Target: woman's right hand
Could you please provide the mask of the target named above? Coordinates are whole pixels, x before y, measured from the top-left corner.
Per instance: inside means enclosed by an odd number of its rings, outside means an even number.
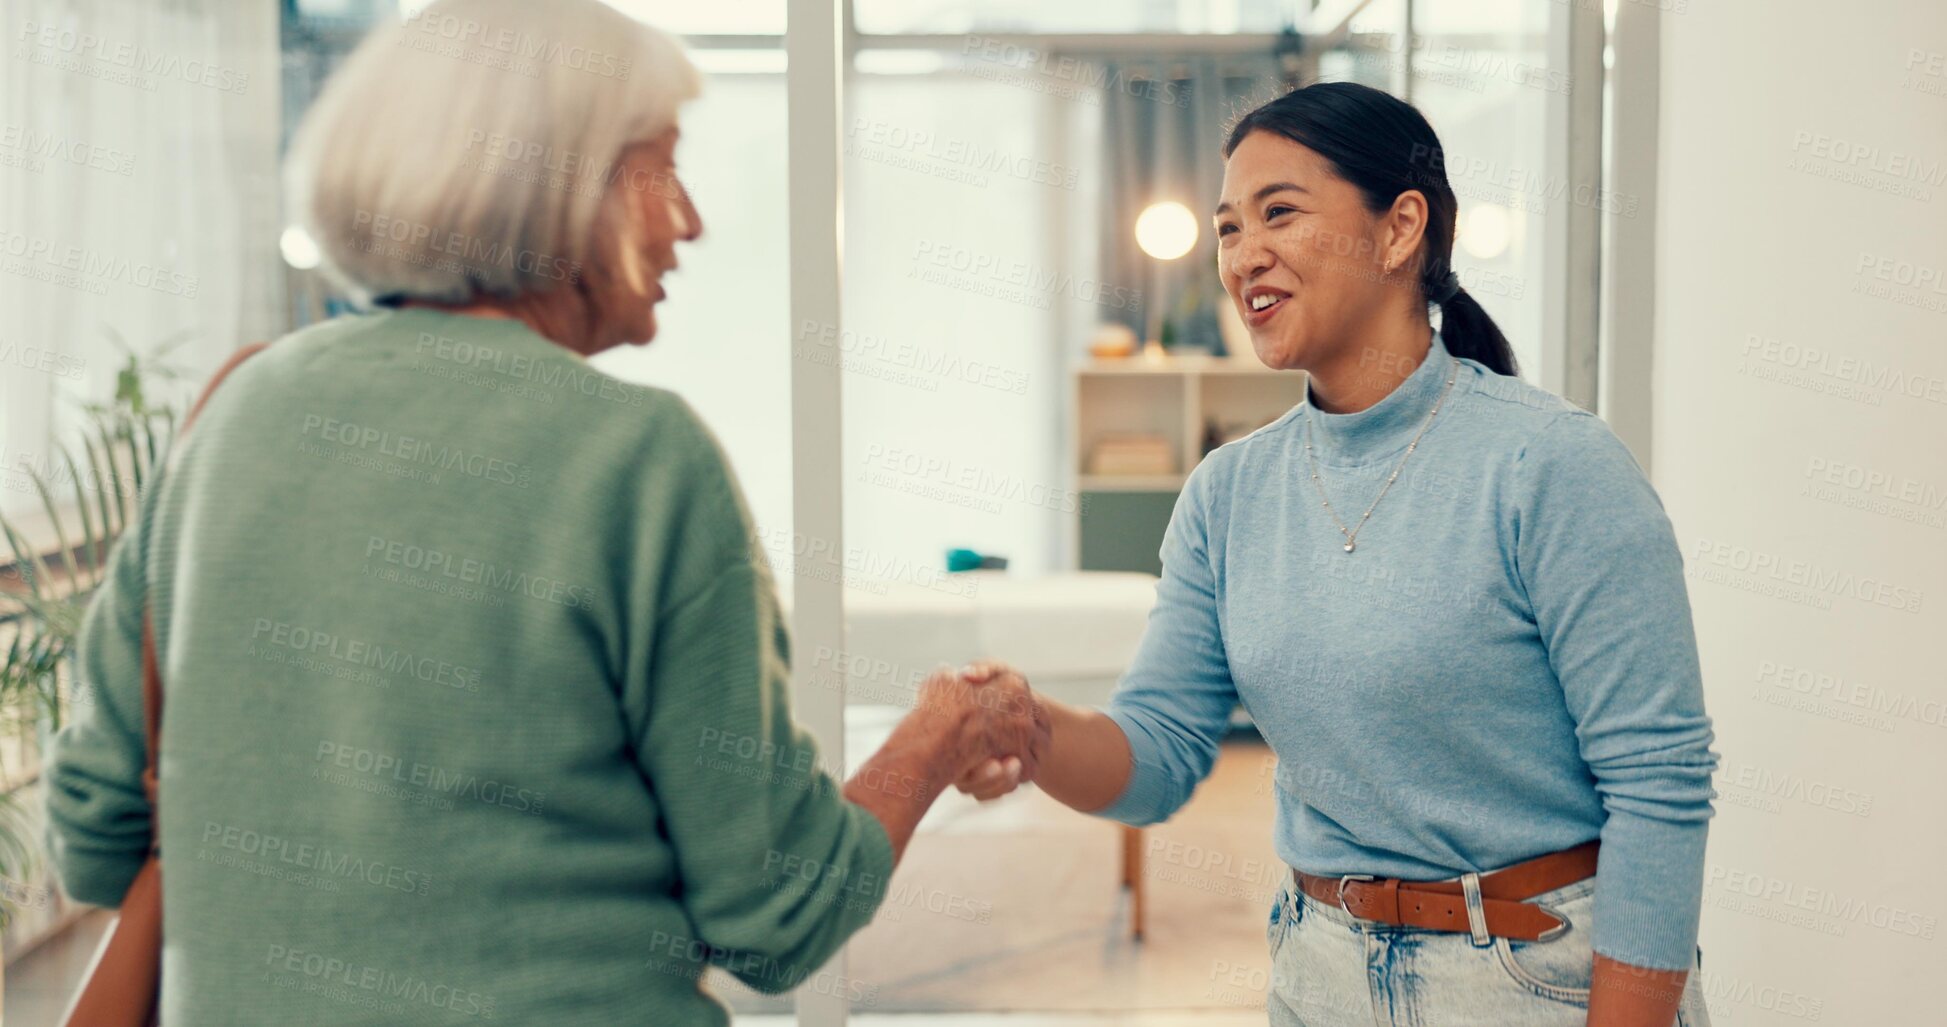
[[[886,742],[845,784],[845,798],[873,814],[885,828],[897,862],[919,822],[940,791],[988,759],[1004,760],[1015,780],[1033,779],[1050,736],[1046,724],[1037,720],[1037,705],[1023,678],[986,675],[976,682],[945,666],[920,685],[915,706],[893,731]]]
[[[990,801],[1015,791],[1022,783],[1033,780],[1034,768],[1013,756],[988,756],[972,763],[954,782],[958,790],[980,801]],[[1028,695],[1037,732],[1036,767],[1052,742],[1052,727],[1048,703],[1029,690],[1025,677],[1008,665],[999,661],[976,661],[961,672],[962,679],[974,686],[1012,689],[1016,685]]]
[[[955,782],[987,764],[1003,766],[1016,783],[1031,779],[1050,738],[1044,711],[1023,677],[999,665],[977,664],[959,673],[943,668],[922,683],[916,713],[942,723],[950,750]]]
[[[983,801],[997,798],[1030,781],[1055,800],[1085,813],[1106,808],[1124,792],[1133,770],[1131,749],[1121,727],[1102,710],[1059,702],[1036,694],[1031,698],[1038,742],[1033,765],[1017,767],[1002,756],[977,761],[962,770],[953,782],[960,791]],[[1028,688],[1025,679],[1019,672],[999,661],[979,661],[962,670],[962,679],[973,685]]]

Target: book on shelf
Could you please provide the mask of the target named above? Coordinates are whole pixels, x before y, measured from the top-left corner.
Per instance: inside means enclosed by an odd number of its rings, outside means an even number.
[[[1169,440],[1159,435],[1109,435],[1096,442],[1090,452],[1089,473],[1099,476],[1137,476],[1174,474],[1177,470],[1175,454]]]

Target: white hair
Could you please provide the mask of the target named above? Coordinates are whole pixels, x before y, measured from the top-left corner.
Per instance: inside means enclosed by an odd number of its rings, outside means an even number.
[[[675,125],[678,107],[700,91],[699,73],[674,39],[595,0],[446,0],[374,29],[333,74],[294,137],[284,173],[295,215],[319,245],[324,271],[359,304],[409,299],[459,303],[481,294],[510,298],[579,279],[590,256],[593,223],[625,146],[657,137]]]

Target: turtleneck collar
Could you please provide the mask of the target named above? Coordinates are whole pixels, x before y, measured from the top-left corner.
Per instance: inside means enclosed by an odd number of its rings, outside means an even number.
[[[1427,356],[1418,367],[1391,392],[1365,410],[1341,414],[1327,413],[1318,408],[1308,379],[1306,389],[1305,416],[1310,420],[1314,449],[1319,461],[1351,466],[1392,457],[1403,451],[1426,422],[1427,414],[1457,369],[1437,330],[1432,336]],[[1458,379],[1440,415],[1443,419],[1455,394],[1463,384]]]

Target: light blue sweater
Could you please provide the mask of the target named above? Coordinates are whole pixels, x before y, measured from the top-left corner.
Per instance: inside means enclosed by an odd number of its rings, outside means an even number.
[[[1378,404],[1353,414],[1323,414],[1308,401],[1249,437],[1216,450],[1191,474],[1164,539],[1158,599],[1137,656],[1106,710],[1130,739],[1135,769],[1126,791],[1102,815],[1137,825],[1167,819],[1210,771],[1233,704],[1241,702],[1277,754],[1275,847],[1287,863],[1310,872],[1436,879],[1500,867],[1601,837],[1594,949],[1615,960],[1660,969],[1690,968],[1698,925],[1714,754],[1680,552],[1658,498],[1635,460],[1602,420],[1546,392],[1463,359],[1447,402],[1349,552],[1310,479],[1304,445],[1309,421],[1325,494],[1348,526],[1356,524],[1421,427],[1453,364],[1437,333],[1426,361]]]

